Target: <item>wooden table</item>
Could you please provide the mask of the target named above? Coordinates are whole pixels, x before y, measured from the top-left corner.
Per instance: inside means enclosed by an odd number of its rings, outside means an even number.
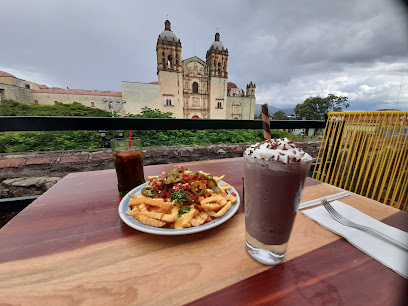
[[[118,216],[117,208],[120,200],[116,187],[116,178],[114,170],[70,174],[30,205],[0,230],[0,303],[12,304],[63,305],[89,304],[94,305],[159,304],[253,304],[257,303],[295,305],[392,305],[403,304],[408,281],[357,249],[340,237],[299,213],[296,218],[285,262],[277,267],[265,266],[252,259],[246,252],[245,243],[244,208],[242,204],[236,215],[224,224],[210,230],[196,234],[181,236],[158,236],[140,232],[124,224]],[[405,231],[408,231],[408,214],[360,196],[352,195],[340,200],[376,218]],[[217,175],[226,174],[225,180],[235,187],[242,197],[243,160],[239,158],[186,163],[182,165],[193,170],[203,170]],[[308,179],[302,202],[339,192],[339,188]],[[145,175],[153,175],[173,169],[175,165],[145,166]]]

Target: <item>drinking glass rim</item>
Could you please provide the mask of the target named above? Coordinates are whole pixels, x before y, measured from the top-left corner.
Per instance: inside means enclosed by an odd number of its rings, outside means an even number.
[[[129,139],[130,138],[114,138],[110,140],[110,142],[119,141],[117,142],[129,141]],[[139,137],[132,137],[130,140],[131,141],[137,140],[141,140],[141,138]]]

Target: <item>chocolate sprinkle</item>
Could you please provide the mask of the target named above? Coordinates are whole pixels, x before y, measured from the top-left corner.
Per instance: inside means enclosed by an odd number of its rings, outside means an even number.
[[[248,148],[248,155],[253,155],[257,150],[261,149],[261,145],[265,151],[265,149],[274,150],[278,150],[277,154],[272,155],[269,157],[259,157],[260,159],[265,160],[274,160],[280,163],[284,163],[284,159],[287,163],[298,162],[302,162],[302,157],[306,155],[302,148],[299,147],[291,140],[280,138],[274,138],[272,139],[267,139],[262,142],[254,144]],[[278,151],[280,150],[284,151],[289,150],[288,154],[283,153]],[[296,156],[291,157],[292,154]]]

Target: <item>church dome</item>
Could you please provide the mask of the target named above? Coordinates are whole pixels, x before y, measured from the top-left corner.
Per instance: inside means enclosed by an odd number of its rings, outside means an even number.
[[[210,49],[221,50],[219,51],[224,50],[225,50],[224,46],[220,40],[220,34],[217,32],[215,35],[215,41],[211,44]]]
[[[228,82],[227,84],[227,88],[228,92],[231,88],[238,88],[236,84],[232,82]]]
[[[218,41],[214,41],[211,45],[211,47],[217,50],[224,50],[224,44],[223,46],[222,42]]]
[[[171,31],[171,24],[169,20],[166,20],[165,23],[165,30],[161,33],[160,33],[159,37],[160,39],[172,42],[177,42],[178,40],[177,36]]]
[[[161,39],[169,41],[173,41],[177,42],[178,40],[176,36],[172,31],[164,30],[159,36]]]

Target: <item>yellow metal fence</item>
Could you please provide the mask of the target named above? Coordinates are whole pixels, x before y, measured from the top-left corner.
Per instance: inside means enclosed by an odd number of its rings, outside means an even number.
[[[313,178],[370,198],[408,212],[408,112],[398,111],[376,112],[329,112],[328,119],[317,159]]]

